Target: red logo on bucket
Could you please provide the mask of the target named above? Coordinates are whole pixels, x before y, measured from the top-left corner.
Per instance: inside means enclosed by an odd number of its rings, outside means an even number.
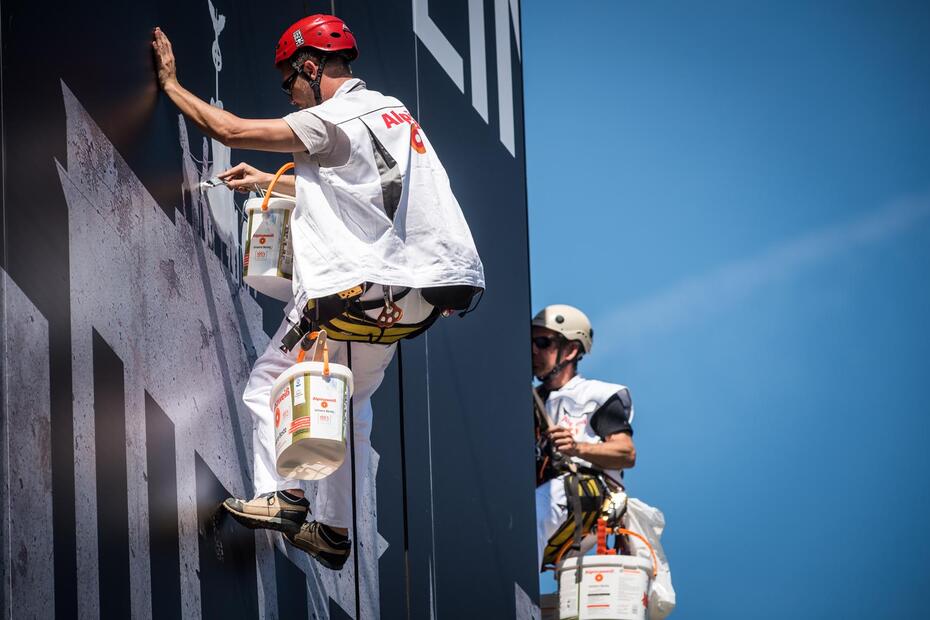
[[[290,390],[288,386],[277,398],[274,403],[275,409],[279,406],[284,399],[290,396]]]
[[[321,402],[321,407],[324,408],[328,408],[328,402],[324,400],[324,401]]]
[[[259,239],[259,243],[263,245],[265,244],[266,240],[266,238],[264,237],[260,237]]]
[[[598,582],[604,581],[603,580],[603,574],[599,573],[595,576],[595,581]]]
[[[281,419],[280,409],[276,408],[275,409],[274,415],[275,427],[281,426],[280,425],[280,417]]]

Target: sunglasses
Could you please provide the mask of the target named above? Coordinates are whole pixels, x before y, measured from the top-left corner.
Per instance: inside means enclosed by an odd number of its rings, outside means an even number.
[[[538,336],[531,339],[533,345],[535,345],[537,349],[543,350],[548,348],[554,344],[560,339],[549,336]]]
[[[284,93],[289,97],[292,95],[292,90],[295,82],[297,78],[302,72],[295,70],[291,75],[282,82],[281,87]]]

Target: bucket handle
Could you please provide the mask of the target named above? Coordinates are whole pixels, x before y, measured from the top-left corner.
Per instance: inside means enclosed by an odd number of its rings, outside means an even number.
[[[636,537],[644,543],[651,553],[653,566],[652,577],[657,577],[658,569],[658,559],[655,550],[645,537],[638,533],[627,529],[619,528],[608,529],[606,533],[611,533],[615,535],[630,535]],[[557,567],[565,553],[570,548],[566,546],[557,557],[552,567],[546,569],[556,571]]]
[[[645,544],[651,553],[653,564],[653,578],[657,577],[658,569],[658,561],[656,553],[652,546],[645,537],[638,533],[624,528],[613,528],[610,532],[616,535],[628,535],[636,537]]]
[[[617,535],[630,535],[636,537],[644,543],[651,553],[653,564],[652,576],[655,578],[658,572],[658,561],[656,553],[652,546],[645,537],[640,534],[627,529],[626,528],[608,528],[605,533]],[[563,557],[570,547],[566,546],[556,558],[551,570],[555,571],[557,566],[561,561]]]
[[[327,333],[324,329],[308,334],[308,337],[314,341],[312,357],[312,361],[316,362],[323,361],[323,375],[328,377],[330,373],[329,364],[329,355],[327,338]],[[307,351],[301,346],[297,356],[297,363],[303,362]]]
[[[283,173],[295,167],[294,162],[287,162],[275,174],[266,191],[261,207],[261,211],[267,211],[273,188]]]

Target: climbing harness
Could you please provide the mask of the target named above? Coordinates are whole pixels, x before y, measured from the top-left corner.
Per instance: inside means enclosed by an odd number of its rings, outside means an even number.
[[[310,300],[303,310],[300,320],[282,339],[281,350],[288,353],[307,332],[325,329],[332,340],[361,342],[370,344],[391,345],[402,339],[415,337],[426,331],[447,310],[460,311],[460,317],[474,310],[469,306],[478,289],[472,287],[433,287],[420,290],[424,300],[435,307],[424,320],[413,323],[400,323],[404,311],[395,303],[410,293],[413,289],[403,288],[396,292],[389,286],[383,286],[381,299],[361,300],[362,295],[374,286],[368,282],[337,293]],[[377,318],[370,317],[366,312],[381,309]]]
[[[607,490],[605,484],[597,473],[570,473],[564,478],[565,492],[569,502],[570,516],[549,539],[543,552],[542,565],[543,569],[554,568],[565,554],[571,549],[580,554],[582,538],[593,529],[600,516]]]

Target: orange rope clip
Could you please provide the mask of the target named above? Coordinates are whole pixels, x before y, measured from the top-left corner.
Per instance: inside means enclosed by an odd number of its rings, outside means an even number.
[[[266,191],[261,207],[261,211],[267,211],[273,188],[282,174],[295,166],[294,162],[288,162],[281,167],[274,176]]]

